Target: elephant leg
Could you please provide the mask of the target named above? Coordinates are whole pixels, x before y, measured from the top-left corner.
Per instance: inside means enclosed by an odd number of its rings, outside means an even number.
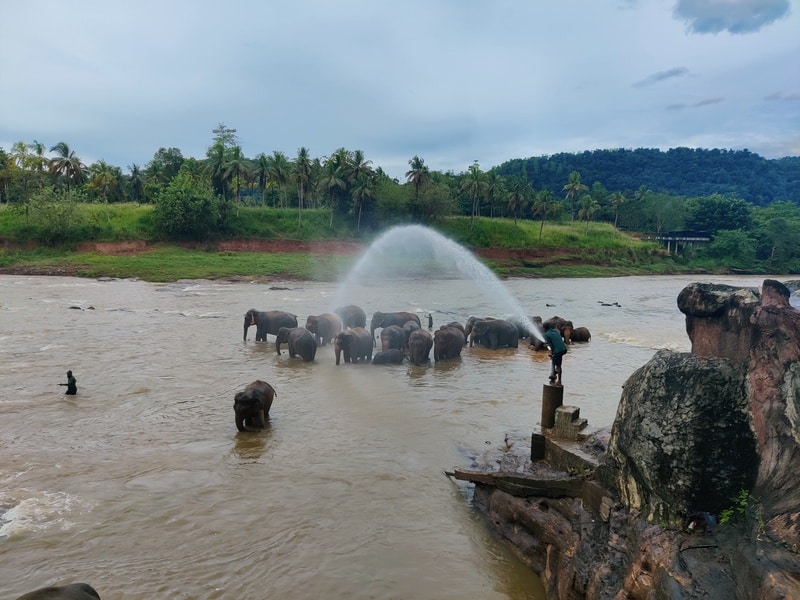
[[[263,409],[258,410],[256,414],[254,426],[260,429],[266,428],[266,424],[265,413]]]

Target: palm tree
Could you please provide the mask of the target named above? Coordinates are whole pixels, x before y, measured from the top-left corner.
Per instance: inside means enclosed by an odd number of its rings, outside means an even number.
[[[134,163],[134,164],[129,165],[130,175],[129,183],[133,200],[138,203],[140,203],[144,197],[144,179],[140,166]]]
[[[592,216],[599,207],[599,203],[589,194],[583,194],[580,199],[580,205],[581,207],[578,214],[580,220],[586,220],[586,230],[588,233],[589,222]]]
[[[490,210],[490,218],[494,218],[494,206],[496,200],[503,197],[506,193],[505,185],[503,177],[498,174],[494,169],[488,172],[486,179],[485,198],[489,204]]]
[[[342,172],[340,158],[335,154],[325,162],[319,184],[321,189],[328,197],[330,212],[330,218],[329,227],[333,229],[333,217],[337,204],[337,198],[338,194],[345,189],[346,185]]]
[[[298,226],[300,225],[302,212],[305,189],[309,182],[311,175],[311,161],[308,148],[302,147],[298,149],[298,153],[293,165],[293,176],[298,188]]]
[[[570,202],[571,210],[571,220],[574,221],[576,216],[576,207],[577,201],[583,193],[587,192],[589,188],[585,185],[581,183],[581,177],[579,171],[574,171],[570,173],[568,182],[561,190],[566,192],[565,198]]]
[[[119,177],[116,170],[118,169],[101,160],[91,165],[88,170],[89,174],[89,182],[88,186],[102,195],[104,202],[107,204],[109,200],[109,194],[119,187]]]
[[[478,162],[476,160],[468,169],[468,173],[462,183],[462,191],[466,192],[472,201],[471,224],[472,228],[474,225],[474,217],[478,214],[481,200],[484,198],[487,185],[486,180],[486,175],[480,169]]]
[[[512,184],[510,189],[507,193],[508,209],[513,216],[515,225],[517,224],[517,216],[518,212],[523,211],[526,205],[530,186],[531,185],[522,179],[516,179]]]
[[[553,194],[549,189],[544,188],[535,195],[532,211],[535,216],[541,216],[539,240],[541,242],[543,230],[543,226],[548,214],[552,214],[554,206],[557,206],[553,199]]]
[[[285,194],[285,188],[291,178],[291,173],[292,165],[284,152],[274,150],[272,156],[270,157],[269,178],[279,189],[281,200],[281,207],[285,208],[286,203]]]
[[[360,225],[363,207],[366,201],[374,199],[375,191],[374,177],[363,172],[355,183],[351,192],[353,200],[353,208],[354,212],[357,210],[358,217],[357,222],[357,231],[360,231]]]
[[[423,159],[416,155],[408,161],[410,168],[405,174],[407,182],[413,185],[415,192],[415,218],[419,203],[420,189],[430,181],[430,173],[428,168],[424,163]]]
[[[224,143],[218,139],[207,151],[204,163],[208,175],[215,193],[220,196],[227,199],[227,189],[226,180],[224,175],[227,156]],[[151,164],[151,167],[156,165]]]
[[[265,192],[269,179],[269,174],[270,162],[269,158],[262,152],[255,157],[253,164],[253,173],[256,178],[256,184],[260,194],[260,204],[263,206],[265,202]]]
[[[241,187],[241,178],[245,176],[250,164],[249,160],[245,158],[242,152],[241,147],[237,145],[229,149],[226,159],[223,166],[223,177],[229,186],[233,180],[237,206],[237,215],[238,213],[238,208],[241,204],[241,197],[240,193]]]
[[[71,182],[77,185],[82,184],[85,169],[87,168],[63,140],[50,148],[50,152],[54,152],[58,155],[50,160],[50,170],[53,175],[64,177],[67,187],[67,192],[69,192]]]
[[[619,210],[621,206],[625,201],[625,196],[620,192],[618,191],[611,194],[610,199],[610,204],[614,211],[615,218],[614,223],[615,230],[617,227]]]

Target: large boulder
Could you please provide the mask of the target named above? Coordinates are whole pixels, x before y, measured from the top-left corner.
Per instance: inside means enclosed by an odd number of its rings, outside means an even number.
[[[661,350],[626,382],[608,443],[596,469],[587,475],[580,497],[523,497],[496,486],[476,483],[475,504],[487,514],[491,529],[512,544],[519,557],[541,575],[551,599],[699,598],[729,600],[800,598],[800,366],[800,313],[790,305],[790,289],[778,281],[766,280],[760,290],[708,284],[692,284],[680,292],[677,306],[686,316],[686,329],[693,346],[690,354]],[[541,463],[531,463],[526,470],[542,469]]]
[[[714,357],[703,357],[661,350],[645,366],[635,372],[626,382],[613,427],[608,451],[607,464],[614,473],[622,501],[629,507],[640,511],[649,520],[679,529],[685,525],[689,515],[701,512],[717,514],[728,507],[741,490],[751,490],[756,480],[758,461],[757,443],[749,419],[745,364]]]

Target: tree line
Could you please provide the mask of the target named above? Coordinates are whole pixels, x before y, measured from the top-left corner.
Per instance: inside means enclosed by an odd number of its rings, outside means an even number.
[[[359,150],[338,149],[328,156],[315,157],[303,146],[291,157],[280,150],[248,157],[243,152],[235,130],[221,123],[214,130],[204,159],[186,158],[178,148],[160,148],[146,165],[128,164],[127,172],[102,160],[87,166],[65,141],[48,147],[38,141],[17,143],[7,151],[0,147],[0,203],[27,207],[72,202],[131,202],[154,205],[154,224],[167,237],[205,238],[224,233],[227,215],[243,206],[296,209],[298,227],[307,208],[328,210],[330,228],[344,221],[358,231],[372,231],[403,222],[433,223],[449,215],[535,220],[542,231],[548,222],[573,221],[588,229],[592,221],[608,222],[620,229],[657,236],[675,229],[703,230],[715,238],[707,251],[745,263],[764,259],[785,267],[800,257],[793,241],[800,237],[800,158],[768,160],[746,151],[676,149],[665,152],[654,150],[609,150],[512,160],[485,171],[476,161],[460,173],[431,171],[420,156],[410,157],[403,181],[390,177]]]

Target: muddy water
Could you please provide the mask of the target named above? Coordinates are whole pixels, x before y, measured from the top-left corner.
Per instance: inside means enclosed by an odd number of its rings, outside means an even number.
[[[465,349],[462,360],[423,367],[356,365],[335,366],[332,347],[321,347],[313,364],[276,354],[272,335],[267,343],[242,342],[243,313],[250,308],[287,310],[305,318],[331,309],[334,297],[373,311],[407,310],[434,315],[434,326],[476,315],[504,316],[504,304],[477,281],[412,281],[337,289],[336,285],[311,283],[229,284],[195,281],[160,285],[126,280],[99,281],[68,278],[0,276],[0,598],[10,598],[40,586],[73,581],[91,582],[105,599],[165,598],[544,598],[536,577],[488,534],[481,518],[470,506],[470,488],[447,479],[441,471],[470,463],[503,442],[506,432],[528,435],[541,418],[541,388],[548,374],[547,356],[526,346],[506,350]],[[511,280],[503,286],[531,315],[567,317],[593,331],[591,343],[573,347],[564,362],[565,401],[579,406],[593,428],[611,424],[625,379],[660,347],[689,350],[682,317],[675,305],[678,292],[695,277],[546,280]],[[278,391],[267,432],[238,434],[232,409],[233,393],[258,377],[270,381]],[[77,376],[78,396],[63,396],[67,368]],[[716,282],[759,286],[762,278],[734,278]]]

